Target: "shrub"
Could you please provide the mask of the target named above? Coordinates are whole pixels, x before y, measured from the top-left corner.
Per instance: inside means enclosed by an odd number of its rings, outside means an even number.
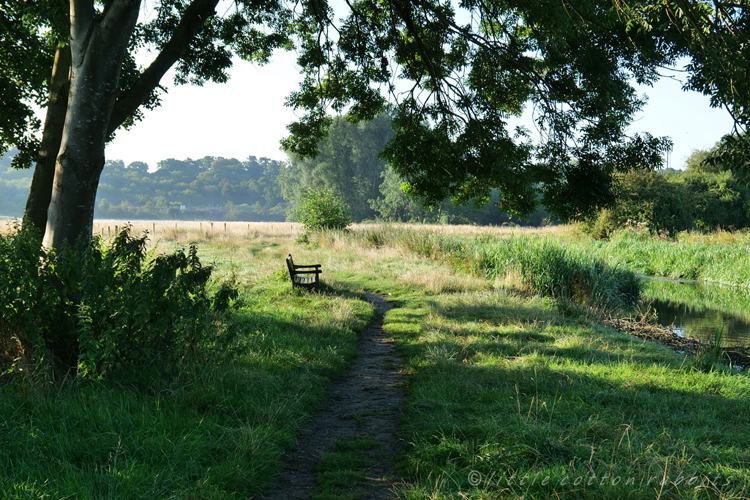
[[[188,251],[178,250],[170,254],[154,256],[146,253],[146,236],[133,237],[126,226],[107,247],[96,236],[87,248],[66,247],[57,255],[42,249],[39,236],[25,230],[0,238],[0,273],[7,278],[0,284],[0,333],[3,346],[15,346],[7,352],[3,365],[17,373],[28,367],[43,367],[66,371],[72,369],[80,376],[99,378],[143,371],[166,373],[174,372],[181,361],[198,347],[216,339],[212,337],[217,330],[213,321],[237,294],[225,283],[213,299],[207,295],[206,287],[213,268],[201,264],[194,244]]]
[[[308,188],[302,195],[299,205],[294,212],[293,219],[303,224],[306,231],[315,231],[327,229],[344,229],[352,223],[351,212],[346,203],[329,188],[317,189]]]
[[[731,172],[706,171],[693,166],[685,172],[671,173],[636,171],[617,175],[619,188],[618,201],[609,208],[601,210],[582,224],[582,229],[595,237],[608,238],[632,220],[647,222],[651,232],[662,234],[687,230],[710,231],[719,228],[744,228],[750,226],[750,218],[746,212],[750,195],[750,190],[736,179]]]

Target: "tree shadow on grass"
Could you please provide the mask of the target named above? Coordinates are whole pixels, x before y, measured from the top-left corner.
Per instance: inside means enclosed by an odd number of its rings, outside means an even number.
[[[684,358],[668,349],[611,329],[602,324],[594,326],[564,317],[551,308],[521,305],[475,304],[462,303],[456,306],[446,306],[431,300],[428,305],[437,314],[451,321],[468,323],[477,322],[498,327],[484,331],[461,328],[456,333],[460,337],[477,336],[490,337],[494,339],[486,344],[490,348],[502,349],[506,355],[513,356],[513,345],[520,342],[519,348],[526,352],[535,351],[542,355],[568,357],[576,359],[600,359],[608,362],[625,358],[644,363],[666,363],[672,366],[684,364]],[[590,338],[591,345],[579,347],[569,347],[564,349],[549,345],[563,336],[568,336],[572,333],[590,332],[584,335]],[[602,343],[618,347],[624,352],[620,353],[596,349],[593,345]],[[505,325],[518,325],[523,330],[509,332],[501,327]],[[636,347],[640,352],[632,353]],[[650,347],[637,348],[646,344]]]
[[[750,462],[750,401],[746,397],[750,384],[745,377],[720,376],[693,371],[672,353],[597,327],[591,345],[556,346],[552,343],[570,336],[563,327],[527,321],[550,311],[528,308],[478,304],[475,308],[435,307],[435,312],[450,320],[487,320],[499,328],[465,329],[452,337],[449,326],[442,327],[439,339],[410,345],[409,352],[417,372],[411,383],[409,401],[405,411],[403,433],[408,446],[402,461],[414,483],[437,484],[429,478],[441,477],[447,492],[466,494],[483,486],[470,481],[469,471],[476,471],[483,478],[507,479],[501,484],[484,482],[484,487],[502,497],[559,498],[633,498],[718,496],[719,490],[728,497],[741,494],[750,484],[745,464]],[[508,332],[498,327],[525,317],[529,332]],[[563,477],[585,477],[585,489],[559,483]],[[526,474],[553,478],[549,483],[518,482]],[[621,477],[622,485],[599,480],[608,475]],[[619,348],[616,353],[606,349],[607,342]]]

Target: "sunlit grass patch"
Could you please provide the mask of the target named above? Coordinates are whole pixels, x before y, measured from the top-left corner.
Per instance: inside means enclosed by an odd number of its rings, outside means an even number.
[[[451,293],[467,291],[468,290],[476,291],[489,289],[490,285],[487,280],[473,276],[463,275],[456,275],[440,269],[433,269],[426,272],[418,270],[409,270],[402,276],[397,279],[407,286],[425,291],[431,294]]]
[[[386,315],[386,328],[394,333],[413,373],[402,434],[408,444],[402,463],[407,476],[399,498],[649,498],[664,497],[697,498],[712,497],[739,498],[748,484],[748,436],[740,430],[749,423],[748,378],[730,374],[696,372],[682,357],[662,347],[623,335],[597,324],[559,316],[546,300],[526,301],[517,297],[468,292],[434,297],[419,303],[416,315],[408,303]]]

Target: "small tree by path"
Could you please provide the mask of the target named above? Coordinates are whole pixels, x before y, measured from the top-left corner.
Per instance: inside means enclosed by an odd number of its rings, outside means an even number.
[[[320,189],[308,188],[304,193],[292,219],[303,224],[306,231],[316,231],[328,229],[344,229],[352,223],[351,210],[341,197],[337,196],[330,187]]]

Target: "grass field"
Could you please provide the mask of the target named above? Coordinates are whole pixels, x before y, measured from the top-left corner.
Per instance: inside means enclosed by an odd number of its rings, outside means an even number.
[[[137,390],[115,383],[77,382],[53,388],[17,384],[4,387],[0,406],[0,498],[186,498],[227,499],[262,495],[308,417],[323,404],[330,378],[340,373],[354,354],[357,336],[373,317],[372,307],[361,299],[364,289],[387,295],[395,307],[386,315],[384,327],[395,339],[410,379],[399,435],[405,444],[400,460],[399,499],[582,498],[748,498],[750,456],[750,378],[721,366],[709,373],[696,369],[691,357],[606,328],[586,299],[570,306],[570,297],[540,296],[518,279],[491,278],[458,260],[452,261],[434,250],[424,253],[371,227],[315,236],[307,243],[297,243],[295,225],[228,223],[225,237],[222,224],[173,229],[174,221],[156,227],[157,246],[166,250],[197,241],[202,261],[216,265],[216,278],[234,278],[241,293],[230,325],[237,337],[231,353],[217,352],[172,380],[155,380],[150,388]],[[300,263],[317,262],[323,265],[323,293],[292,292],[283,263],[288,252]],[[508,229],[481,230],[474,236],[468,227],[459,234],[482,248]],[[356,439],[333,451],[357,455]],[[443,242],[431,234],[411,237],[410,242]],[[99,232],[115,221],[97,221]],[[336,466],[322,463],[321,476]]]
[[[231,238],[244,238],[260,236],[296,236],[304,232],[302,224],[291,222],[223,222],[201,221],[130,221],[136,232],[148,231],[158,239],[201,241],[205,239],[226,237]],[[392,226],[412,231],[434,232],[442,234],[468,236],[487,233],[500,236],[514,234],[567,234],[573,230],[573,226],[549,226],[544,228],[504,226],[450,225],[422,224],[403,224],[399,223]],[[115,233],[115,228],[123,226],[127,221],[117,220],[96,219],[94,223],[93,233],[104,237]],[[352,230],[359,231],[382,227],[382,224],[365,224],[351,225]]]

